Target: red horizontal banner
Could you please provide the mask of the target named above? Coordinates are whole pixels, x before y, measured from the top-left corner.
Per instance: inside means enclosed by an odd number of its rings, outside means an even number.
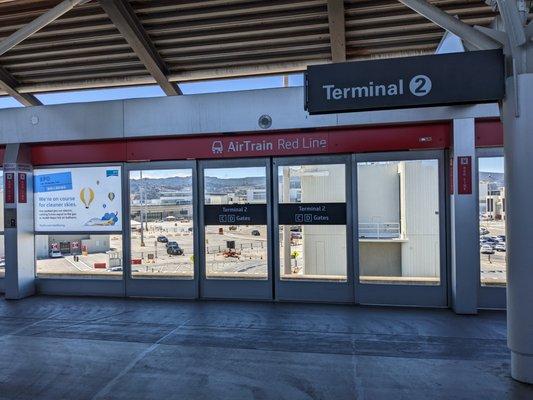
[[[389,127],[335,131],[319,131],[307,133],[279,133],[176,138],[154,140],[152,139],[128,141],[127,146],[128,160],[151,160],[232,158],[245,157],[279,156],[381,151],[405,150],[414,149],[440,149],[448,146],[450,128],[448,124],[435,124],[431,125],[407,126],[394,128]]]
[[[198,136],[140,139],[133,139],[118,141],[36,145],[32,147],[32,163],[36,165],[94,163],[151,160],[209,159],[226,158],[304,155],[405,150],[426,149],[443,149],[450,146],[450,123],[445,123],[433,124],[389,126],[336,130],[320,130],[309,132],[284,132]]]

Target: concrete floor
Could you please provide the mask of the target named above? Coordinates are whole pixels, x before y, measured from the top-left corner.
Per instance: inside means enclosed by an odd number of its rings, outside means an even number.
[[[19,301],[0,300],[0,399],[70,399],[74,400],[93,399],[206,399],[335,399],[432,399],[533,399],[533,387],[517,383],[509,377],[509,354],[505,341],[506,331],[505,314],[501,312],[483,312],[476,316],[458,316],[448,310],[411,309],[345,306],[230,302],[186,302],[41,296]]]

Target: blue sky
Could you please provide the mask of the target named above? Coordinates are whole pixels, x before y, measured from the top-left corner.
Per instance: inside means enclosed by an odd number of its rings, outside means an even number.
[[[266,177],[266,167],[236,167],[234,168],[220,168],[206,169],[204,173],[205,177],[215,177],[221,179],[252,177]]]
[[[85,102],[108,100],[164,96],[163,92],[159,86],[149,85],[150,86],[131,87],[91,90],[76,91],[56,93],[37,94],[37,96],[45,105],[54,104]],[[180,84],[180,87],[184,94],[193,94],[247,90],[271,88],[283,86],[283,76],[270,76],[268,77],[259,77],[193,82]],[[20,103],[9,97],[0,97],[0,108],[20,107]],[[303,86],[303,78],[302,74],[293,74],[289,76],[289,86]]]
[[[205,169],[205,176],[214,177],[221,179],[235,178],[252,177],[266,177],[266,171],[265,167],[237,167],[235,168],[227,168]],[[143,178],[149,178],[154,179],[174,177],[187,177],[192,175],[192,171],[189,169],[168,169],[164,170],[143,170]],[[130,179],[140,179],[140,171],[130,171]]]
[[[489,172],[504,173],[504,157],[483,157],[478,159],[479,169],[480,172]]]

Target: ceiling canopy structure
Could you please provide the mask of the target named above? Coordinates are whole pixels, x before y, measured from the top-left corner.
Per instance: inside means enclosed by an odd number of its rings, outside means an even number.
[[[415,10],[428,4],[467,26],[489,26],[497,14],[483,0],[433,0],[429,1],[365,0],[183,0],[0,0],[0,95],[9,95],[26,105],[40,105],[34,93],[158,83],[167,95],[180,95],[179,82],[299,72],[311,64],[434,53],[444,34],[444,29]]]

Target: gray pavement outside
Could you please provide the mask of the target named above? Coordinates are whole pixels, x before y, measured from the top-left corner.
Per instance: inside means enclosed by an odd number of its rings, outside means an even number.
[[[533,387],[513,381],[509,374],[510,355],[506,345],[505,312],[483,311],[476,316],[459,316],[448,310],[344,306],[338,305],[212,301],[181,301],[37,296],[15,302],[0,299],[0,400],[67,399],[207,399],[336,399],[432,399],[533,399]]]

